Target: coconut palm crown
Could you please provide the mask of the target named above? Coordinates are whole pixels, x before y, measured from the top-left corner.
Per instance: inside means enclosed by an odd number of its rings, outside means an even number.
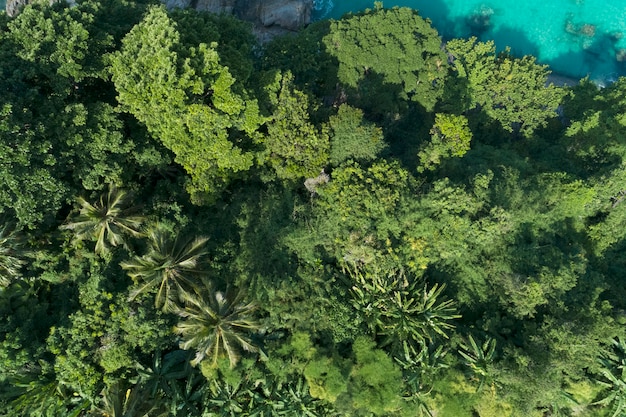
[[[205,244],[208,239],[204,237],[199,237],[191,239],[184,239],[177,236],[173,238],[164,227],[157,225],[148,232],[149,249],[147,253],[141,257],[137,256],[130,260],[120,264],[123,269],[127,270],[129,276],[140,285],[131,292],[129,299],[133,300],[140,294],[152,291],[156,289],[155,306],[170,311],[174,309],[182,293],[192,291],[199,284],[195,278],[202,272],[200,265],[202,258],[206,255]]]
[[[7,224],[0,226],[0,287],[6,287],[12,282],[20,277],[20,271],[25,262],[18,256],[24,252],[21,249],[22,241],[15,230],[11,230]]]
[[[126,245],[125,234],[137,237],[142,235],[140,228],[143,221],[142,217],[134,214],[134,208],[130,206],[130,195],[126,191],[118,189],[114,186],[110,186],[108,192],[100,196],[99,201],[93,205],[81,197],[76,198],[81,207],[78,216],[71,222],[61,226],[61,229],[74,231],[74,241],[78,242],[87,239],[96,241],[95,252],[103,256],[110,251],[109,246]]]
[[[184,350],[196,349],[196,356],[190,363],[195,366],[207,358],[215,367],[219,357],[227,356],[232,367],[238,362],[240,350],[251,352],[259,350],[252,344],[249,334],[260,327],[253,317],[252,314],[256,308],[252,303],[244,303],[242,293],[231,291],[224,292],[212,290],[210,285],[205,284],[205,290],[192,294],[188,293],[185,297],[185,308],[180,308],[175,312],[183,319],[173,330],[183,338],[179,346]]]

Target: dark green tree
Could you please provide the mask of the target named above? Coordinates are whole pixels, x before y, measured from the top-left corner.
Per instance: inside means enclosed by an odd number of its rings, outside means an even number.
[[[382,129],[364,119],[362,110],[350,106],[346,104],[342,104],[339,108],[336,115],[331,116],[329,120],[330,134],[330,162],[334,165],[338,165],[343,162],[350,159],[358,161],[366,161],[376,159],[377,155],[385,146]]]

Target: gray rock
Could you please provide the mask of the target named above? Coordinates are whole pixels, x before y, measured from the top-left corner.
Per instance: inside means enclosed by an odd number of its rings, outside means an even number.
[[[29,0],[7,0],[5,9],[8,16],[13,17],[17,15],[21,9],[21,8],[27,4],[29,4],[32,2]]]
[[[217,14],[233,14],[236,2],[236,0],[197,0],[195,5],[195,9],[199,11],[206,11],[211,12]]]
[[[168,9],[192,7],[200,11],[206,11],[218,14],[233,14],[242,19],[254,23],[258,28],[263,37],[272,37],[283,31],[296,31],[310,23],[313,0],[161,0]],[[25,5],[38,1],[47,1],[54,2],[59,0],[7,0],[6,7],[7,14],[12,17],[18,14]],[[70,6],[75,4],[75,0],[66,0]]]
[[[295,31],[310,23],[313,0],[237,0],[234,10],[234,14],[240,19],[252,22],[256,25],[267,28],[272,27],[279,27],[285,30]]]
[[[281,31],[276,27],[288,31],[297,31],[310,22],[313,0],[162,0],[168,9],[191,7],[199,11],[206,11],[218,14],[232,14],[243,20],[254,23],[257,27],[272,28],[269,32]],[[268,30],[260,30],[265,34]],[[27,0],[11,0],[15,1],[29,1]]]
[[[168,10],[177,9],[177,8],[182,9],[190,7],[191,7],[192,0],[162,0],[162,3],[165,5]]]
[[[17,15],[21,10],[25,6],[29,4],[39,3],[44,4],[48,4],[52,5],[54,3],[62,2],[66,3],[70,8],[76,5],[76,0],[7,0],[5,9],[8,16],[13,17]]]
[[[312,5],[310,1],[300,0],[264,0],[261,5],[258,16],[263,26],[267,27],[276,25],[286,29],[295,31],[300,29],[310,22]]]

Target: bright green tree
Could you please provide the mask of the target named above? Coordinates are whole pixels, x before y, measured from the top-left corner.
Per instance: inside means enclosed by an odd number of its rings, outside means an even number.
[[[234,79],[227,68],[220,64],[215,45],[183,45],[175,23],[170,19],[163,8],[153,7],[142,21],[124,38],[121,50],[111,56],[111,72],[118,94],[118,99],[124,108],[144,124],[153,136],[174,152],[177,161],[190,175],[191,181],[187,186],[194,202],[201,202],[222,188],[236,172],[248,170],[252,166],[253,155],[235,144],[255,132],[262,120],[259,115],[256,101],[233,91]]]
[[[352,88],[358,88],[360,83],[376,74],[381,77],[383,83],[398,86],[402,99],[419,103],[428,110],[432,110],[443,93],[443,86],[447,73],[447,58],[441,47],[441,40],[428,21],[419,16],[416,11],[408,8],[399,8],[387,9],[377,8],[340,20],[331,22],[330,33],[323,38],[328,52],[339,61],[338,77],[341,82]],[[367,95],[367,91],[361,91],[362,95]],[[370,97],[371,101],[377,97]]]
[[[362,337],[355,340],[352,349],[356,360],[350,374],[350,386],[349,391],[354,409],[369,412],[375,415],[388,415],[401,408],[402,373],[389,356],[383,351],[375,348],[375,343]]]
[[[292,74],[288,72],[282,75],[278,74],[274,84],[276,91],[271,99],[275,107],[274,111],[267,122],[267,134],[262,140],[265,147],[262,159],[267,159],[279,178],[289,180],[294,180],[317,176],[328,161],[329,138],[325,128],[319,129],[310,120],[310,104],[308,96],[294,87]]]
[[[435,116],[435,122],[430,132],[431,136],[430,141],[419,151],[420,164],[418,167],[418,171],[432,170],[441,163],[443,159],[450,157],[462,157],[470,148],[470,144],[472,137],[472,133],[468,125],[468,121],[466,116],[437,113]]]
[[[446,49],[454,58],[453,69],[456,73],[456,83],[459,89],[458,96],[450,99],[460,103],[463,111],[471,109],[480,108],[491,118],[499,123],[504,130],[521,134],[526,137],[531,136],[534,131],[541,127],[545,127],[548,119],[556,117],[556,111],[566,93],[565,89],[557,87],[551,84],[547,86],[547,78],[550,72],[547,66],[536,64],[536,58],[529,56],[514,58],[507,49],[496,56],[494,42],[478,42],[476,38],[465,40],[457,39],[449,41],[446,45]]]

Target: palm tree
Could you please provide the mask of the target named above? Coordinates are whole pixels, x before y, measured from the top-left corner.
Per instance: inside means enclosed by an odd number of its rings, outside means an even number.
[[[402,354],[394,358],[401,368],[403,373],[407,394],[404,398],[408,401],[413,401],[421,404],[425,410],[424,414],[430,415],[430,411],[428,411],[426,398],[428,398],[434,384],[440,377],[440,372],[450,366],[445,362],[445,357],[448,352],[443,345],[422,345],[418,348],[404,341]]]
[[[79,395],[57,380],[52,375],[41,373],[40,365],[35,365],[24,373],[11,375],[8,379],[6,387],[1,394],[0,403],[5,401],[11,416],[58,416],[77,417],[83,415],[92,405],[91,399]]]
[[[21,249],[22,243],[21,239],[15,230],[9,230],[9,226],[5,224],[6,225],[0,226],[0,287],[6,287],[14,280],[20,277],[20,268],[24,265],[24,261],[19,256],[24,253]]]
[[[604,388],[601,394],[604,397],[592,404],[607,406],[611,404],[613,413],[612,417],[623,416],[626,411],[626,342],[620,337],[612,340],[612,348],[602,353],[599,361],[602,366],[601,371],[601,376],[596,381]]]
[[[99,201],[93,205],[80,196],[77,200],[81,207],[78,215],[74,221],[61,226],[61,229],[74,231],[74,241],[78,242],[87,239],[96,241],[95,252],[103,256],[109,252],[108,246],[126,245],[124,234],[129,234],[136,237],[141,236],[140,227],[143,221],[143,217],[133,214],[135,208],[129,207],[130,196],[126,191],[118,189],[111,185],[108,192],[100,196]]]
[[[210,284],[206,283],[204,291],[199,291],[193,294],[185,293],[185,307],[176,309],[177,314],[184,319],[174,329],[175,333],[182,335],[181,349],[196,349],[196,357],[190,362],[194,366],[208,358],[215,367],[219,358],[225,355],[229,360],[232,367],[238,362],[240,349],[250,352],[258,351],[252,344],[247,334],[256,330],[260,327],[251,315],[256,308],[252,303],[243,303],[242,293],[211,291]]]
[[[155,306],[170,311],[176,309],[175,305],[182,293],[193,290],[198,284],[193,278],[200,273],[199,264],[202,257],[207,253],[204,248],[207,238],[201,237],[185,241],[177,237],[172,239],[169,233],[161,226],[157,226],[148,232],[149,246],[148,253],[141,257],[137,256],[129,261],[123,262],[120,265],[136,283],[141,282],[141,285],[131,292],[129,299],[132,300],[140,294],[157,289],[155,301]]]
[[[150,366],[144,366],[138,362],[136,365],[136,370],[138,374],[138,380],[151,397],[155,397],[159,392],[171,397],[175,394],[175,387],[176,381],[186,377],[191,371],[189,364],[189,352],[182,350],[176,350],[162,355],[161,351],[154,352],[153,360]]]
[[[136,385],[126,389],[123,383],[118,382],[104,389],[102,393],[101,405],[91,412],[91,416],[106,417],[167,417],[169,413],[162,398],[158,397],[151,397],[144,387]]]
[[[273,380],[263,380],[247,391],[250,398],[248,402],[247,416],[252,417],[305,417],[334,416],[339,414],[335,412],[329,407],[329,403],[311,396],[308,384],[304,378],[301,377],[291,381],[283,383]]]
[[[477,391],[481,390],[485,382],[490,375],[490,368],[495,356],[496,340],[488,336],[482,344],[477,344],[472,335],[469,335],[469,345],[462,343],[458,352],[464,359],[464,364],[469,368],[471,372],[479,381],[479,386]]]
[[[355,269],[351,273],[354,285],[352,286],[353,304],[361,313],[373,332],[386,337],[384,344],[395,344],[395,351],[401,351],[401,344],[405,341],[422,345],[432,342],[438,338],[447,338],[447,332],[455,327],[450,321],[460,317],[457,313],[452,300],[441,300],[441,295],[446,286],[436,284],[429,288],[423,280],[409,280],[401,270],[393,270],[386,273],[377,270],[373,271]]]

